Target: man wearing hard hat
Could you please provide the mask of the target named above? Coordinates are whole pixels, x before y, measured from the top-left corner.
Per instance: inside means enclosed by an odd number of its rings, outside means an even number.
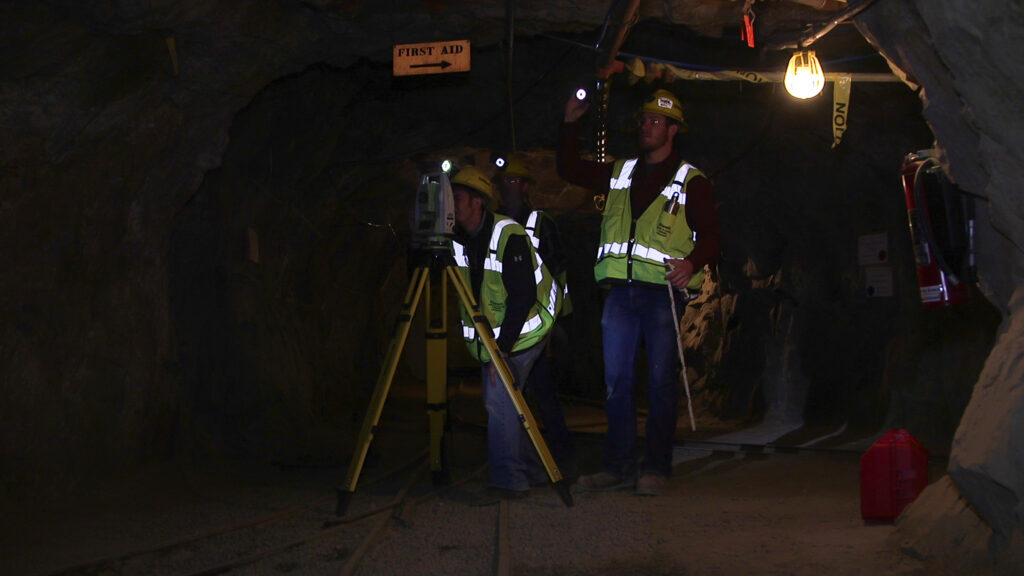
[[[608,422],[603,469],[595,474],[580,477],[578,487],[589,491],[613,490],[634,486],[639,495],[657,495],[666,490],[671,469],[673,441],[679,409],[677,328],[680,317],[673,317],[673,294],[666,288],[669,283],[678,293],[700,290],[705,267],[716,261],[720,250],[720,232],[709,180],[696,168],[681,158],[674,146],[675,135],[688,131],[677,97],[667,90],[657,90],[635,114],[640,157],[605,163],[582,160],[578,147],[578,120],[586,111],[589,103],[570,97],[560,130],[557,165],[560,178],[606,196],[595,268],[595,281],[608,290],[602,318],[602,332],[607,395],[606,410]],[[634,448],[637,427],[634,369],[641,344],[646,351],[649,379],[644,457],[638,469]]]
[[[520,155],[510,155],[498,170],[495,180],[500,191],[502,211],[524,227],[535,249],[553,276],[563,294],[560,316],[571,314],[571,307],[566,279],[567,256],[554,218],[544,211],[535,209],[531,203],[530,191],[536,182],[526,161]],[[558,384],[552,377],[547,353],[541,353],[529,376],[530,387],[539,418],[543,424],[549,447],[565,479],[573,479],[577,476],[575,446],[572,435],[567,426],[561,404],[558,397]],[[552,341],[560,334],[565,337],[557,323],[552,330]]]
[[[512,219],[492,212],[495,203],[491,180],[474,166],[464,166],[451,180],[456,228],[453,240],[454,259],[493,331],[497,347],[511,370],[517,389],[528,387],[527,377],[538,356],[544,352],[549,332],[560,309],[561,293],[548,270],[536,253],[525,230]],[[546,482],[547,475],[525,430],[467,310],[462,308],[463,335],[470,353],[484,364],[482,375],[482,394],[487,415],[488,463],[490,491],[503,498],[519,498],[527,495],[530,485]]]

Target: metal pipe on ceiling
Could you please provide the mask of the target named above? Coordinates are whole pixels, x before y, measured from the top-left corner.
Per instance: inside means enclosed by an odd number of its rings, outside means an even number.
[[[788,0],[789,2],[808,6],[818,10],[833,12],[844,9],[847,5],[846,0]]]
[[[765,44],[765,50],[790,50],[806,48],[830,32],[839,24],[853,18],[874,4],[877,0],[861,0],[854,4],[833,15],[830,19],[820,23],[814,28],[800,36],[795,40],[773,41],[769,39]]]
[[[611,73],[611,68],[616,59],[618,52],[636,19],[636,15],[640,0],[627,0],[618,19],[615,30],[615,37],[610,45],[598,45],[598,75],[606,79]],[[617,5],[613,5],[609,13],[610,17]],[[603,44],[603,38],[599,41]]]

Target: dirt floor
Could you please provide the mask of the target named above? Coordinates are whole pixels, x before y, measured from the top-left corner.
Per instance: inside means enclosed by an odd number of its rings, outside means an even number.
[[[852,438],[835,430],[796,430],[777,440],[777,445],[807,444],[809,439],[831,437],[796,452],[756,453],[725,435],[742,432],[735,423],[698,422],[698,433],[691,433],[685,409],[680,418],[680,440],[695,442],[679,449],[668,493],[659,497],[639,497],[630,492],[574,493],[570,508],[550,486],[534,488],[526,499],[489,505],[478,497],[485,488],[483,414],[472,387],[463,387],[452,402],[452,445],[447,469],[455,485],[435,485],[425,467],[412,465],[428,444],[422,396],[409,390],[392,392],[400,399],[387,409],[348,511],[349,518],[387,504],[406,488],[406,501],[384,513],[339,526],[334,489],[345,479],[347,467],[289,467],[204,470],[163,467],[147,469],[56,509],[8,506],[0,533],[0,573],[7,575],[91,574],[405,574],[525,574],[538,575],[930,574],[934,571],[894,549],[887,540],[893,525],[867,525],[860,516],[859,451],[871,444],[871,437]],[[567,401],[568,419],[576,432],[582,472],[595,471],[600,465],[603,413],[599,405]],[[942,474],[942,463],[932,462],[930,481]],[[260,533],[240,531],[256,524],[264,527]]]

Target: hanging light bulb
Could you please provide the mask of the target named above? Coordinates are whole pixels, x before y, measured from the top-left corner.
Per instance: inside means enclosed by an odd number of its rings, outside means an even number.
[[[812,98],[821,92],[825,82],[820,63],[816,56],[814,51],[802,51],[794,53],[788,64],[785,76],[784,83],[787,90],[792,96],[802,99]]]

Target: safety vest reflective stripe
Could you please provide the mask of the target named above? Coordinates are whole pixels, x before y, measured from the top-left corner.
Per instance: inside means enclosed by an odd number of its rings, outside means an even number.
[[[546,308],[548,312],[552,317],[556,317],[556,306],[559,289],[559,282],[552,280],[551,287],[548,300],[549,300],[548,304]]]
[[[678,183],[684,183],[689,170],[694,167],[688,163],[684,163],[677,171],[672,182],[662,190],[660,194],[671,200],[674,194],[679,197],[679,203],[685,205],[686,194],[682,192],[682,186]],[[639,159],[631,159],[624,162],[623,166],[618,178],[614,177],[610,179],[610,189],[628,189],[631,185],[631,176]]]
[[[496,254],[499,246],[499,241],[501,236],[501,232],[507,225],[515,224],[514,220],[507,218],[496,221],[495,223],[490,241],[489,248],[492,254]]]
[[[617,161],[610,180],[610,187],[602,221],[601,237],[595,267],[595,279],[599,282],[637,282],[645,284],[666,284],[664,262],[670,258],[684,258],[694,249],[696,234],[687,221],[685,211],[679,211],[680,204],[685,207],[687,182],[700,175],[700,171],[689,163],[679,162],[672,179],[658,193],[660,197],[656,197],[639,213],[632,213],[630,197],[633,174],[639,164],[639,158]],[[703,277],[702,271],[693,274],[690,289],[698,286]]]
[[[502,230],[507,226],[516,222],[510,219],[504,219],[496,222],[491,237],[489,247],[489,253],[487,258],[484,263],[484,269],[494,271],[500,274],[503,269],[502,264],[498,257],[497,253]]]
[[[468,268],[468,258],[466,254],[463,245],[457,242],[452,243],[454,254],[454,259],[458,267]]]
[[[658,250],[641,245],[638,243],[633,245],[632,255],[638,258],[659,262],[664,262],[665,259],[671,256]],[[599,259],[607,255],[622,255],[626,253],[627,245],[618,243],[611,243],[598,248],[597,258]]]
[[[615,242],[606,244],[598,248],[597,258],[599,259],[606,255],[625,255],[629,244]]]
[[[523,229],[511,218],[496,219],[488,245],[488,252],[483,261],[484,274],[480,288],[479,304],[490,325],[495,339],[500,336],[504,313],[494,311],[491,307],[497,304],[494,300],[506,296],[501,288],[503,267],[499,252],[504,249],[504,242],[514,235],[525,235]],[[531,249],[530,254],[534,263],[534,282],[537,296],[526,320],[516,338],[513,351],[519,351],[535,344],[546,334],[559,311],[561,288],[547,272],[540,255]],[[490,361],[489,353],[481,344],[479,332],[475,329],[475,321],[469,317],[468,310],[462,309],[462,331],[472,356],[484,362]],[[464,245],[453,240],[453,255],[463,277],[468,281],[470,277],[469,255]],[[521,229],[517,232],[511,225]]]
[[[540,237],[536,230],[541,215],[540,211],[534,210],[529,214],[526,224],[524,228],[530,238],[536,252],[536,256],[538,260],[538,273],[540,272],[539,268],[542,263],[540,252]],[[563,299],[563,308],[569,296],[568,284],[564,282],[565,276],[564,272],[558,277],[553,278],[553,283],[551,297],[547,307],[550,313],[555,309],[555,303],[556,291],[560,285]]]
[[[536,232],[536,227],[539,216],[539,211],[531,211],[526,224],[525,229],[535,249],[539,249],[540,239]]]
[[[516,221],[509,219],[505,219],[496,222],[492,234],[489,245],[489,253],[484,262],[484,269],[493,271],[500,274],[503,270],[503,264],[498,258],[497,252],[502,229]],[[465,268],[469,268],[468,256],[466,255],[464,246],[457,242],[452,242],[454,256],[457,266]],[[543,271],[542,269],[543,261],[539,253],[535,253],[536,265],[534,272],[535,285],[539,286],[543,281]]]
[[[618,178],[611,178],[609,188],[612,189],[628,189],[631,185],[631,175],[634,168],[638,161],[638,159],[631,159],[624,162],[623,167],[619,174]]]
[[[686,194],[682,191],[682,187],[680,183],[684,183],[687,175],[692,166],[685,162],[678,170],[672,183],[663,189],[661,195],[671,200],[674,196],[678,197],[678,203],[685,206]]]
[[[535,314],[524,323],[522,328],[520,334],[527,334],[539,327],[542,322],[542,320],[539,314]],[[474,340],[476,337],[476,331],[474,326],[463,325],[463,335],[466,340]],[[500,326],[493,328],[493,335],[495,339],[499,338],[501,330]],[[553,306],[551,306],[551,311],[553,315]]]

